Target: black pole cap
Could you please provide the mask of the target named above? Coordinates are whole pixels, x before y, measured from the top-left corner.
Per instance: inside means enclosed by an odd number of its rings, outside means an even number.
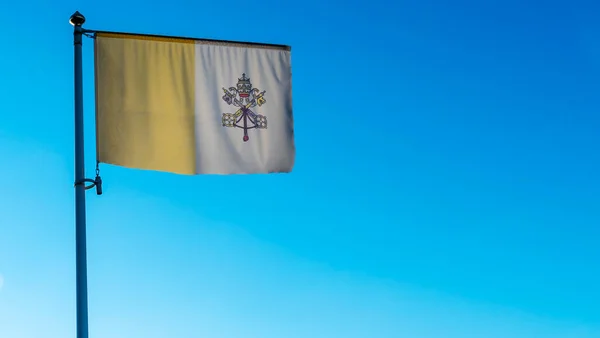
[[[76,11],[70,18],[69,22],[74,26],[82,26],[85,22],[85,18],[80,12]]]

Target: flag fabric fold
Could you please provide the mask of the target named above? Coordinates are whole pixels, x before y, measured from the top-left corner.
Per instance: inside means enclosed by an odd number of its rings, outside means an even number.
[[[96,120],[97,154],[99,162],[131,168],[162,171],[181,174],[228,174],[290,172],[294,166],[295,154],[292,102],[290,47],[280,46],[103,32],[97,32],[95,41]]]

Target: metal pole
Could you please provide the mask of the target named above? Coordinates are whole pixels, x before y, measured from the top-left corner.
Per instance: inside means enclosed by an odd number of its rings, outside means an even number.
[[[70,22],[74,27],[74,87],[75,109],[74,119],[75,121],[75,194],[76,260],[76,300],[77,322],[77,338],[88,338],[88,319],[87,296],[86,236],[86,215],[85,192],[84,144],[83,113],[83,95],[82,72],[82,37],[84,30],[82,26],[85,21],[85,17],[80,12],[76,12],[70,17]]]

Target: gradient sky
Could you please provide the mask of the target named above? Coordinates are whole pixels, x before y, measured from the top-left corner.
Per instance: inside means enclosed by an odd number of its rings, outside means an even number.
[[[77,9],[87,17],[86,28],[93,29],[288,44],[292,46],[294,105],[297,152],[295,171],[290,175],[184,176],[103,165],[104,195],[87,194],[90,338],[198,337],[215,338],[469,338],[577,338],[600,337],[600,22],[598,1],[447,0],[393,1],[179,1],[57,1],[1,4],[2,51],[0,73],[0,338],[75,337],[75,272],[73,168],[73,45],[69,16]],[[92,40],[84,39],[84,74],[87,174],[93,178],[95,152]]]

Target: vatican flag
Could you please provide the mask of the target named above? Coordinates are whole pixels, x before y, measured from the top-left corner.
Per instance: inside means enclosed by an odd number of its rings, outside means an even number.
[[[96,32],[95,45],[96,133],[98,162],[132,168],[161,171],[182,174],[238,174],[290,172],[294,164],[295,152],[292,107],[290,47],[285,46],[141,35],[124,33]]]

